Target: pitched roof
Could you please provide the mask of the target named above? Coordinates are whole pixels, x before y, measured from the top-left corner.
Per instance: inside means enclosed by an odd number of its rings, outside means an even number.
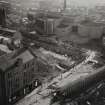
[[[33,59],[34,59],[34,57],[28,49],[24,51],[18,54],[19,55],[16,54],[18,51],[15,51],[11,53],[3,55],[4,56],[0,56],[0,68],[2,71],[6,71],[9,67],[13,66],[17,60],[18,59],[22,59],[23,64],[24,63],[28,62]],[[17,55],[15,56],[14,57],[15,54]]]
[[[6,53],[4,51],[0,50],[0,56],[4,55]]]
[[[12,52],[6,45],[0,44],[0,50],[4,52],[5,53],[11,53]]]
[[[12,64],[14,63],[11,59],[12,54],[11,56],[12,52],[11,54],[9,53],[10,54],[5,54],[1,56],[0,57],[0,68],[3,72],[4,71],[9,67],[12,65],[14,65]]]
[[[31,51],[27,50],[15,58],[20,58],[24,61],[22,62],[25,63],[35,58],[34,57],[30,52]]]

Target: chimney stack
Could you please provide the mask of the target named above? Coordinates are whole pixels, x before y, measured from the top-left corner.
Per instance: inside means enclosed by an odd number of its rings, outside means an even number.
[[[67,3],[66,2],[68,1],[64,0],[64,4],[63,9],[64,11],[66,9]]]

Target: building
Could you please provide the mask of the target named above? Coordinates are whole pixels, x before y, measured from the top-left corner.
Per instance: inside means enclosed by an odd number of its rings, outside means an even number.
[[[9,48],[14,50],[15,49],[22,47],[22,42],[23,38],[21,33],[19,33],[21,32],[17,30],[16,32],[16,30],[12,30],[7,28],[0,28],[0,44],[3,44],[9,47]]]
[[[57,36],[64,36],[69,34],[74,23],[74,19],[70,18],[63,18],[56,27],[55,32]]]
[[[43,18],[38,18],[36,21],[36,30],[37,30],[42,34],[50,35],[54,35],[55,33],[56,26],[60,23],[61,19],[56,17],[55,18],[53,17],[45,17]],[[51,15],[50,14],[50,16],[51,16]]]
[[[101,37],[104,31],[105,25],[104,23],[100,23],[91,21],[86,20],[88,21],[82,21],[78,26],[78,31],[79,35],[83,37],[87,37],[91,39],[96,39]]]
[[[86,20],[76,23],[72,21],[71,20],[71,24],[67,19],[65,20],[66,19],[62,20],[65,22],[61,22],[61,23],[56,29],[56,33],[60,40],[61,39],[63,41],[69,41],[79,44],[85,44],[93,40],[100,40],[101,42],[104,32],[105,34],[105,24],[101,22],[99,23],[100,22],[89,21],[91,20]]]
[[[37,69],[36,58],[30,51],[30,50],[23,48],[24,49],[20,49],[12,52],[13,53],[4,54],[0,53],[2,54],[0,57],[0,105],[10,105],[14,103],[21,98],[33,90],[36,86],[35,84],[37,79],[35,78],[35,74],[38,68]]]

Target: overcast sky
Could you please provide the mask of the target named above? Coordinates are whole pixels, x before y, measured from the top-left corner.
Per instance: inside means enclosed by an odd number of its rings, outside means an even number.
[[[97,5],[101,5],[105,4],[105,0],[67,0],[68,3],[72,2],[70,3],[72,4],[81,5],[90,6]]]
[[[92,7],[96,5],[105,5],[105,0],[67,0],[67,4],[70,5],[71,4],[72,5],[85,6]],[[38,2],[41,1],[49,1],[54,2],[51,4],[63,6],[64,1],[63,3],[64,0],[11,0],[12,1],[20,1],[20,3],[21,3],[23,7],[31,7],[29,8],[34,7],[35,4],[37,4],[36,1]],[[6,0],[8,1],[10,1],[8,0]],[[32,5],[33,5],[33,6],[32,7]]]

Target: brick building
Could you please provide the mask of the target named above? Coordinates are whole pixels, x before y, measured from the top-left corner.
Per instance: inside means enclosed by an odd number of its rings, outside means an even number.
[[[35,75],[37,69],[36,60],[35,56],[28,50],[26,49],[19,49],[18,51],[14,51],[11,53],[5,54],[1,56],[0,57],[0,105],[7,105],[11,104],[10,105],[14,103],[18,100],[24,96],[28,93],[32,91],[35,87],[36,80]]]

